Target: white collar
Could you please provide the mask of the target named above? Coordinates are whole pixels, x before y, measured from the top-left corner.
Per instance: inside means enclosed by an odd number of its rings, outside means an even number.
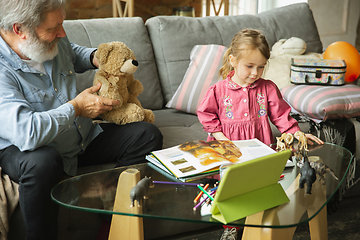
[[[47,74],[43,63],[40,63],[33,60],[25,60],[23,59],[24,62],[30,67],[34,68],[34,69],[39,71],[45,74]]]

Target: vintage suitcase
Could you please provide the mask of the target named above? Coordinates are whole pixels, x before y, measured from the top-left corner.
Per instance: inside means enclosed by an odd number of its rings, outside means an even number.
[[[291,83],[298,84],[309,84],[332,85],[345,85],[345,80],[346,64],[344,60],[339,60],[317,59],[308,59],[292,58],[291,67]]]

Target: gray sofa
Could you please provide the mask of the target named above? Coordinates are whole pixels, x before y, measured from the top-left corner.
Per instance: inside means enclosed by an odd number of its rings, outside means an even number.
[[[128,18],[117,18],[82,20],[66,20],[63,25],[70,41],[86,47],[96,47],[101,43],[115,41],[123,42],[134,51],[140,66],[134,76],[141,81],[145,90],[139,97],[143,107],[152,109],[156,115],[155,125],[159,127],[164,137],[164,148],[180,144],[189,140],[206,139],[206,134],[198,120],[196,115],[185,113],[177,110],[165,108],[165,104],[170,100],[180,84],[190,62],[189,58],[191,49],[197,44],[216,44],[228,46],[236,32],[244,28],[253,28],[263,30],[271,47],[279,39],[294,37],[302,38],[307,43],[307,51],[321,53],[323,49],[312,13],[307,4],[301,3],[264,12],[257,15],[246,15],[196,18],[173,16],[159,16],[148,19],[145,24],[140,17]],[[61,208],[59,219],[59,238],[68,240],[95,239],[102,220],[98,215],[94,214]],[[167,221],[152,221],[144,220],[145,238],[152,239],[198,229],[198,225]],[[18,210],[11,219],[10,234],[10,239],[23,239],[19,228],[21,217]],[[79,84],[78,89],[80,91],[91,86],[95,71],[90,71],[78,75]],[[78,174],[113,167],[113,165],[100,165],[78,170]],[[306,133],[309,129],[309,124],[301,124],[301,128]],[[279,135],[278,131],[274,129],[274,136]]]
[[[180,84],[190,62],[190,51],[196,44],[216,44],[228,46],[236,32],[244,28],[254,28],[262,30],[266,36],[271,47],[278,39],[288,38],[294,36],[302,38],[306,41],[308,52],[322,52],[322,45],[312,13],[307,4],[297,4],[276,9],[256,15],[247,15],[216,17],[193,18],[173,16],[159,16],[148,19],[145,24],[141,18],[116,18],[83,20],[65,21],[64,27],[71,42],[90,47],[97,47],[100,43],[114,41],[122,41],[134,51],[140,66],[134,76],[142,82],[145,90],[139,97],[143,107],[153,109],[156,117],[155,125],[159,127],[164,136],[164,147],[170,147],[194,139],[205,139],[206,135],[196,116],[170,109],[166,109],[164,105],[170,100]],[[91,85],[94,71],[90,71],[84,74],[79,75],[79,91]]]

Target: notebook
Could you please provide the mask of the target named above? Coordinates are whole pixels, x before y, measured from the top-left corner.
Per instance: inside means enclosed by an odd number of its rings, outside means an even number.
[[[280,205],[290,201],[282,187],[278,182],[280,177],[291,154],[291,150],[285,150],[242,163],[233,165],[227,168],[221,180],[213,202],[211,208],[212,217],[225,224],[238,220],[252,214]]]

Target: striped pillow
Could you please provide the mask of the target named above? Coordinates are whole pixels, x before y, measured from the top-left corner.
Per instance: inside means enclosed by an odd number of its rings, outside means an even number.
[[[222,79],[218,74],[219,70],[222,65],[222,58],[227,48],[220,45],[195,45],[190,54],[190,63],[182,81],[172,98],[166,105],[166,107],[175,109],[189,113],[196,114],[197,109],[209,87],[213,84]]]
[[[285,100],[296,110],[300,113],[311,118],[325,121],[328,118],[349,118],[357,116],[360,116],[360,86],[350,84],[340,86],[326,86],[304,85],[294,85],[282,88],[281,91]]]

